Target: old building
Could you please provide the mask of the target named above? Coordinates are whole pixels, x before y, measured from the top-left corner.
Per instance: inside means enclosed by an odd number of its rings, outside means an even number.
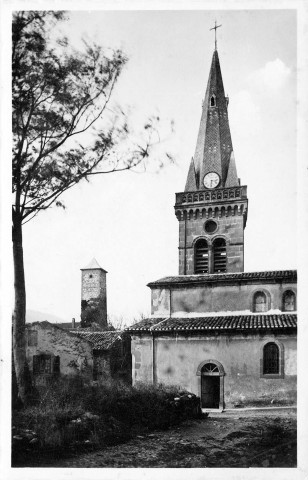
[[[94,332],[83,329],[69,331],[49,322],[45,321],[28,324],[26,330],[26,354],[30,372],[36,383],[45,383],[46,379],[55,378],[59,376],[73,376],[78,374],[89,380],[104,382],[113,379],[130,382],[131,374],[130,340],[127,335],[119,331],[104,331]]]
[[[131,361],[130,338],[128,334],[121,331],[109,331],[99,332],[85,331],[83,328],[76,332],[76,335],[85,341],[89,342],[92,346],[93,364],[93,371],[92,369],[93,380],[99,381],[120,380],[131,384]]]
[[[132,340],[132,370],[133,382],[141,382],[178,384],[199,395],[204,410],[218,410],[239,405],[292,404],[296,401],[296,311],[297,279],[295,271],[244,272],[244,235],[248,214],[247,187],[241,185],[237,172],[231,137],[228,115],[229,98],[225,95],[218,53],[215,46],[205,95],[195,153],[190,164],[184,192],[176,194],[175,213],[179,223],[179,275],[167,277],[150,283],[151,295],[151,317],[129,328]]]
[[[81,327],[90,327],[94,322],[101,329],[107,329],[107,285],[106,276],[107,272],[100,266],[94,257],[87,266],[81,269]]]
[[[27,341],[26,354],[30,371],[36,383],[43,382],[47,379],[56,377],[60,375],[64,376],[81,375],[90,380],[101,382],[112,380],[120,380],[131,383],[131,366],[130,339],[128,335],[123,332],[114,330],[107,323],[107,309],[106,272],[97,262],[94,258],[90,263],[81,270],[81,322],[75,322],[75,318],[71,323],[52,324],[46,321],[27,324]]]

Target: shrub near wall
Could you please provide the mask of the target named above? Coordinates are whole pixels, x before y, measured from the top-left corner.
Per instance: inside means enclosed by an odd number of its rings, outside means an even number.
[[[54,384],[40,388],[33,404],[22,410],[13,412],[13,463],[21,461],[34,452],[38,450],[41,454],[53,452],[58,456],[78,449],[95,448],[105,445],[118,443],[126,440],[139,433],[172,426],[188,418],[196,418],[200,412],[200,399],[194,395],[182,390],[175,386],[151,386],[142,384],[132,387],[124,384],[112,383],[105,385],[86,385],[79,377],[68,381],[61,380]]]

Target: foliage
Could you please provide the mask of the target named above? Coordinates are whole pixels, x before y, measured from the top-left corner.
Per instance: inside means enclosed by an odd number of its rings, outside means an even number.
[[[107,317],[108,325],[108,329],[113,330],[123,330],[128,326],[125,319],[123,315],[108,314]]]
[[[110,325],[110,329],[117,330],[124,330],[131,325],[132,325],[139,322],[147,317],[148,316],[144,313],[140,312],[133,320],[131,318],[130,320],[122,315],[117,315],[113,314],[107,316],[108,321],[108,325]]]
[[[88,300],[81,300],[81,328],[86,328],[90,327],[95,324],[100,328],[100,324],[102,316],[102,314],[106,309],[104,300],[95,298],[92,298]]]
[[[88,179],[89,175],[105,173],[132,168],[149,156],[152,136],[159,117],[148,119],[144,126],[147,140],[143,143],[139,137],[139,144],[120,152],[116,148],[131,135],[126,115],[120,109],[115,116],[107,108],[116,83],[128,59],[121,50],[104,49],[98,45],[84,43],[84,51],[77,51],[71,47],[67,39],[52,40],[51,31],[55,21],[63,21],[64,13],[36,12],[16,12],[13,24],[13,57],[12,61],[13,99],[13,190],[15,194],[14,213],[21,215],[23,221],[28,221],[41,210],[47,208],[56,201],[58,206],[64,206],[58,199],[61,194],[84,178]],[[100,172],[95,168],[101,166]]]
[[[25,328],[26,294],[24,268],[22,226],[42,211],[54,205],[65,208],[59,197],[82,179],[88,180],[90,176],[126,170],[144,165],[150,159],[153,147],[160,142],[157,126],[160,117],[153,116],[144,123],[142,135],[136,140],[128,122],[127,116],[122,109],[109,106],[111,97],[119,77],[127,61],[125,54],[120,50],[105,49],[98,45],[84,42],[84,48],[81,52],[72,48],[67,38],[55,39],[53,33],[58,22],[66,20],[64,12],[40,11],[16,11],[13,17],[12,34],[12,97],[13,161],[13,204],[12,208],[15,303],[13,318],[13,350],[18,393],[22,402],[26,402],[29,388],[25,373]],[[162,159],[172,160],[171,155],[167,153],[159,159],[159,167],[164,164]]]
[[[74,448],[87,446],[92,447],[125,440],[140,432],[149,431],[154,429],[165,428],[197,415],[199,406],[199,398],[175,386],[152,385],[140,384],[134,387],[118,382],[112,382],[102,385],[88,384],[79,376],[68,379],[62,379],[45,387],[39,387],[36,399],[32,404],[20,411],[13,412],[14,436],[22,429],[28,429],[35,433],[38,439],[36,448],[47,450],[67,447]],[[17,441],[13,444],[17,447],[21,444]]]

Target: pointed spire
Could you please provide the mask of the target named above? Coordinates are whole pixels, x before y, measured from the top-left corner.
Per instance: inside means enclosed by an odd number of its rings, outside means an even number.
[[[83,268],[80,269],[83,270],[89,270],[98,269],[102,270],[106,273],[109,273],[101,267],[98,263],[96,259],[93,256],[93,258],[87,266]]]
[[[210,72],[205,96],[202,108],[202,112],[194,159],[194,163],[196,183],[196,190],[204,189],[203,180],[205,175],[211,172],[215,172],[219,175],[220,179],[219,187],[225,187],[227,180],[231,155],[233,151],[231,136],[228,117],[228,99],[225,95],[218,54],[216,49],[213,54]],[[230,181],[238,185],[234,156],[232,158],[233,165],[230,171]],[[188,184],[188,179],[186,185]]]
[[[238,186],[239,184],[239,179],[238,179],[236,167],[234,154],[232,150],[230,157],[228,172],[226,181],[225,186],[226,187],[231,187]]]
[[[193,157],[192,157],[186,182],[185,191],[195,191],[197,190],[196,177],[194,161]]]

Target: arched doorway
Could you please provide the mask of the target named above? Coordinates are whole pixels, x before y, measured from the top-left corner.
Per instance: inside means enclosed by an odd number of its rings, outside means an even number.
[[[223,385],[224,371],[223,367],[220,363],[215,360],[206,360],[200,364],[197,370],[197,375],[200,376],[199,387],[199,393],[201,400],[201,408],[206,409],[223,409],[224,404],[223,393]]]

